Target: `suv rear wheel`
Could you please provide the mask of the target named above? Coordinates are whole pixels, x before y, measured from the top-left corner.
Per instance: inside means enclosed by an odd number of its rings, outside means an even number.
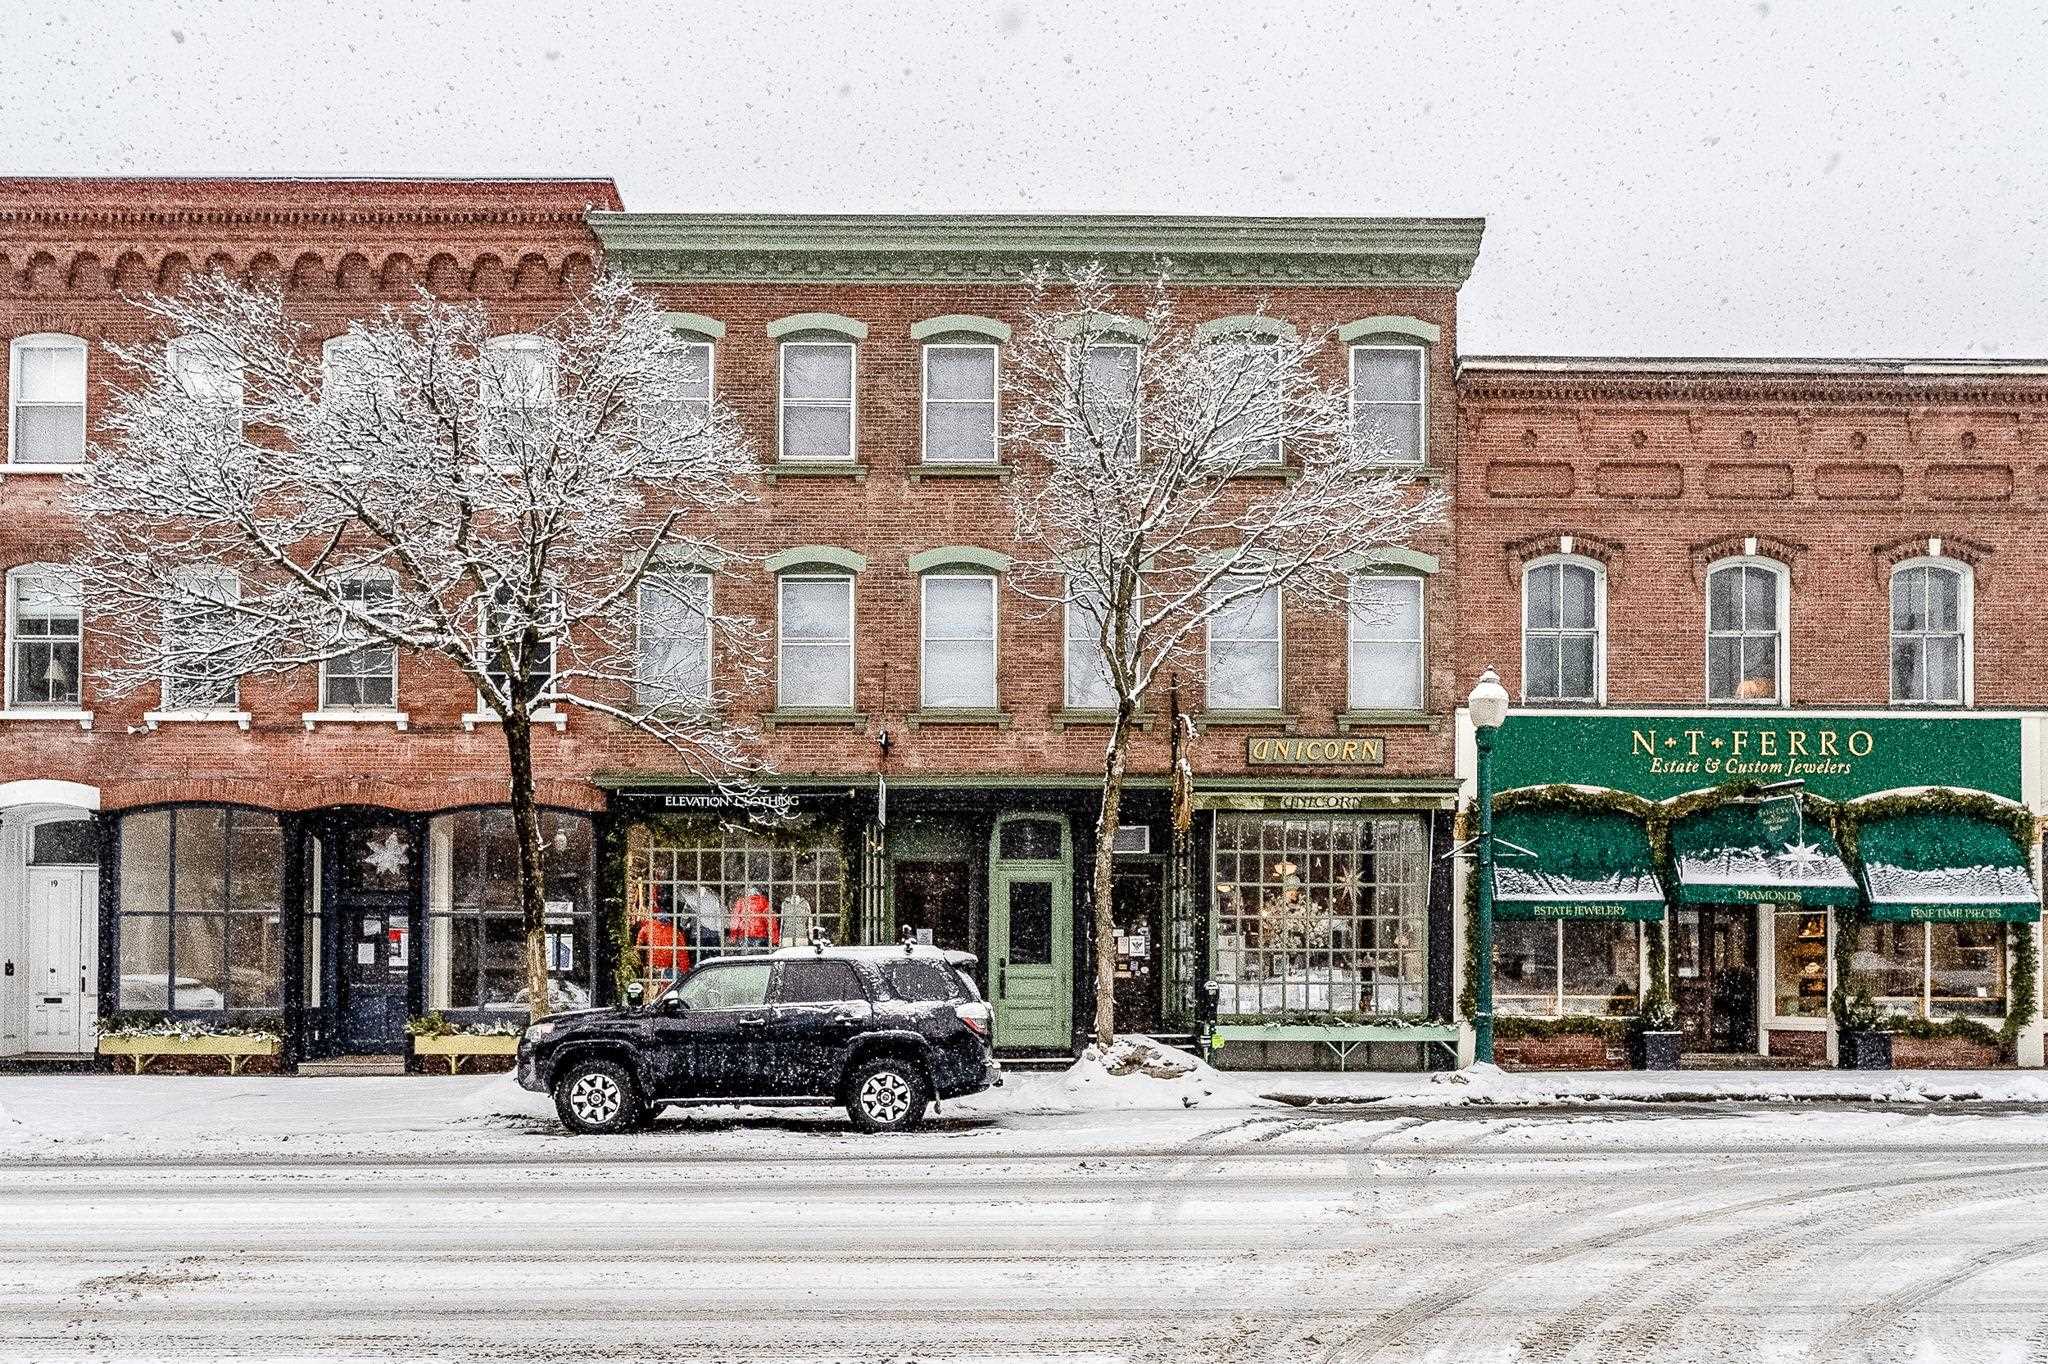
[[[911,1130],[921,1124],[932,1093],[921,1068],[912,1061],[894,1057],[881,1057],[858,1066],[849,1080],[847,1108],[854,1126],[864,1132]]]
[[[600,1057],[574,1062],[557,1080],[553,1091],[558,1114],[564,1126],[579,1134],[611,1134],[631,1131],[642,1125],[642,1115],[646,1111],[630,1071],[618,1061]]]

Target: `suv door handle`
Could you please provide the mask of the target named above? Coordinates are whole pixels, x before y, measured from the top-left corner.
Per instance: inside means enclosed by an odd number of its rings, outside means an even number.
[[[738,1022],[738,1027],[742,1030],[757,1030],[764,1027],[766,1019],[757,1017],[742,1017]]]

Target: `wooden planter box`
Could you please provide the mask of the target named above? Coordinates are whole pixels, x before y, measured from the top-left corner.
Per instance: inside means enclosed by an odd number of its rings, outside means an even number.
[[[520,1038],[515,1035],[469,1035],[452,1034],[436,1037],[415,1036],[412,1040],[414,1056],[435,1056],[445,1058],[451,1075],[458,1073],[463,1062],[471,1057],[486,1056],[507,1056],[516,1054]]]
[[[101,1055],[129,1057],[135,1074],[142,1073],[150,1061],[162,1056],[201,1056],[226,1058],[231,1076],[239,1074],[242,1065],[251,1057],[273,1057],[279,1053],[279,1039],[247,1036],[204,1036],[187,1038],[174,1036],[114,1036],[99,1038],[97,1050]]]

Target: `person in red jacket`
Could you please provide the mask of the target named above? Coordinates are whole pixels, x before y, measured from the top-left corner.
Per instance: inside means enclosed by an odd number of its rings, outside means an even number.
[[[641,919],[635,931],[635,945],[639,949],[651,976],[656,979],[672,980],[690,969],[691,961],[685,940],[672,918],[664,916],[650,915]]]
[[[731,940],[745,944],[774,946],[775,942],[775,918],[768,899],[757,887],[749,886],[731,903],[727,934]]]

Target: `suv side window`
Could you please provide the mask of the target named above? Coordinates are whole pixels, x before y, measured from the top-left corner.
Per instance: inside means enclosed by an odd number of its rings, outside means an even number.
[[[840,960],[821,959],[805,961],[785,961],[780,964],[779,1003],[798,1004],[849,1001],[865,1001],[867,997],[850,963]]]
[[[960,997],[959,987],[953,975],[943,967],[930,961],[904,959],[887,962],[883,971],[893,993],[900,999],[911,1002],[950,1002]]]
[[[762,1006],[766,1001],[771,969],[767,962],[707,965],[691,973],[676,989],[681,1001],[692,1010],[731,1009]]]

